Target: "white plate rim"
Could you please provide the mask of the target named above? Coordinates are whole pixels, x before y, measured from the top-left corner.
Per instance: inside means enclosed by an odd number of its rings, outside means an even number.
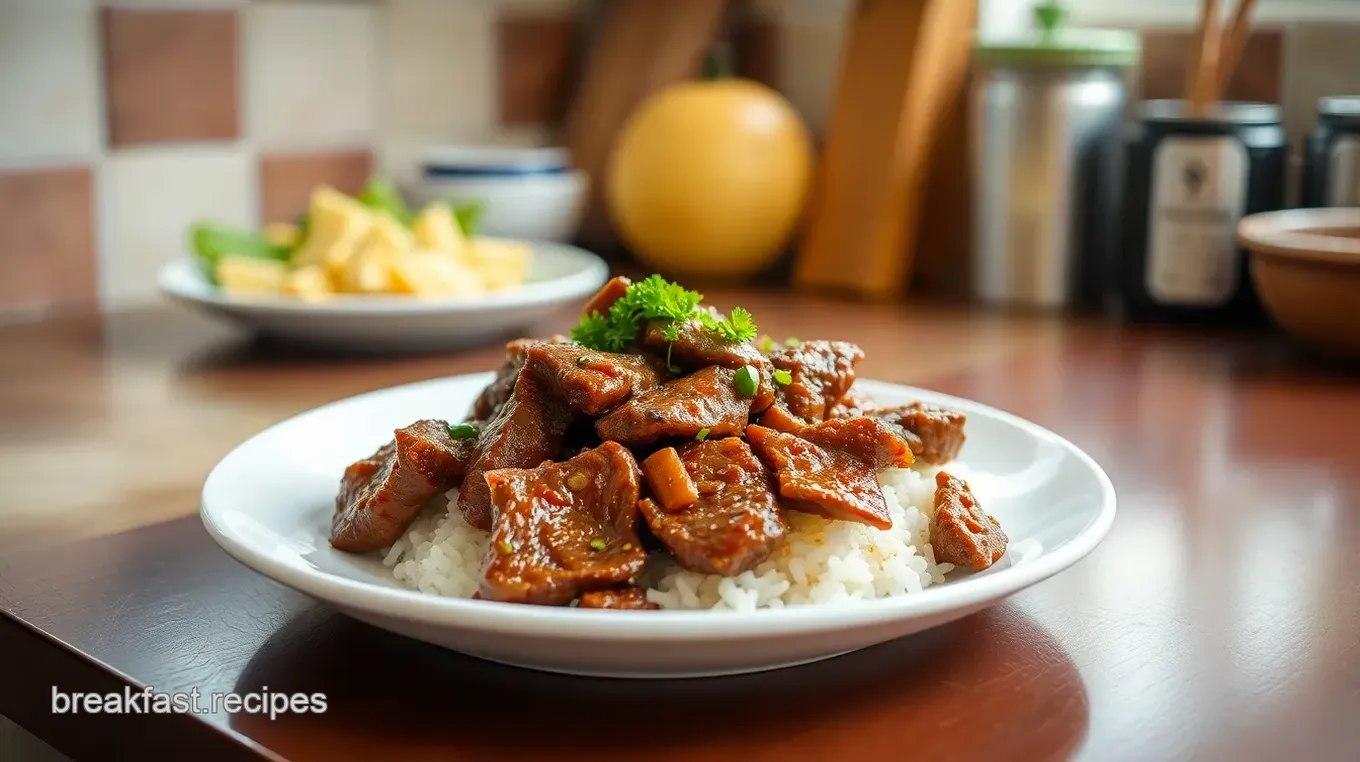
[[[514,310],[559,303],[590,295],[608,279],[608,265],[597,255],[569,244],[539,241],[527,241],[537,252],[546,251],[574,260],[577,269],[561,277],[527,283],[515,290],[498,292],[474,298],[438,299],[398,296],[369,296],[337,295],[326,300],[313,302],[288,297],[268,297],[260,298],[230,297],[208,282],[193,259],[181,258],[166,264],[159,270],[157,280],[160,291],[168,297],[189,303],[209,305],[228,310],[247,312],[328,315],[396,315],[484,313],[491,310]]]
[[[1090,553],[1107,534],[1116,516],[1116,496],[1112,482],[1096,461],[1070,441],[1031,421],[984,404],[916,387],[869,380],[857,381],[864,389],[887,388],[968,412],[988,414],[1066,450],[1093,474],[1100,485],[1101,504],[1095,517],[1068,541],[1033,560],[989,574],[957,580],[910,595],[869,600],[834,606],[802,606],[752,612],[669,611],[617,611],[584,613],[571,608],[536,606],[437,596],[413,590],[384,587],[286,563],[236,537],[215,519],[210,496],[220,488],[230,460],[265,432],[309,416],[325,415],[330,408],[390,392],[446,383],[452,379],[491,378],[490,372],[433,379],[376,390],[317,407],[275,424],[234,448],[212,469],[203,487],[200,516],[205,527],[216,543],[241,563],[266,577],[330,604],[431,626],[470,629],[514,635],[547,636],[570,633],[572,637],[612,641],[665,641],[700,637],[710,640],[738,640],[766,636],[788,636],[923,617],[983,605],[1025,589],[1066,569]]]

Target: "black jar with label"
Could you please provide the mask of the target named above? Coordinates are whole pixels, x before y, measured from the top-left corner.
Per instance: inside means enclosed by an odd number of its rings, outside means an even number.
[[[1221,103],[1208,117],[1194,118],[1186,115],[1183,101],[1159,100],[1142,103],[1140,119],[1129,136],[1117,294],[1125,315],[1131,320],[1225,324],[1262,323],[1265,319],[1249,278],[1246,253],[1236,245],[1236,223],[1245,215],[1283,208],[1287,148],[1278,107],[1256,103]]]
[[[1307,142],[1301,193],[1301,206],[1308,208],[1333,207],[1360,207],[1360,96],[1335,96],[1320,98],[1317,107],[1317,123]]]

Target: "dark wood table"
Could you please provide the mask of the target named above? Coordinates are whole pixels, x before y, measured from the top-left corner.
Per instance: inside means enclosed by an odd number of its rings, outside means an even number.
[[[1211,334],[995,315],[921,306],[854,306],[780,294],[721,293],[715,301],[747,305],[774,334],[857,339],[868,352],[862,376],[929,386],[1017,412],[1070,438],[1105,465],[1117,488],[1120,512],[1109,538],[1082,563],[993,609],[924,634],[814,665],[746,677],[666,682],[577,679],[498,666],[387,634],[338,614],[240,567],[212,544],[196,518],[198,489],[209,467],[233,445],[278,419],[327,401],[385,385],[492,367],[497,349],[423,358],[330,358],[248,341],[180,312],[152,312],[0,329],[0,705],[1,713],[76,759],[114,757],[317,759],[621,759],[1360,760],[1360,388],[1355,377],[1315,364],[1273,336]],[[54,714],[52,690],[111,692],[130,686],[168,692],[322,692],[329,703],[325,714]],[[540,330],[564,328],[565,315]]]

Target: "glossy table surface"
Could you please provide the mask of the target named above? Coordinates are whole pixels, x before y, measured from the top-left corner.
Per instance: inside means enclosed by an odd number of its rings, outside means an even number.
[[[867,350],[861,376],[926,386],[1001,407],[1054,429],[1087,450],[1109,471],[1120,511],[1110,536],[1084,562],[988,611],[931,632],[818,664],[766,674],[710,680],[639,682],[570,678],[501,667],[392,636],[333,612],[240,567],[212,544],[196,518],[198,488],[216,459],[262,427],[321,403],[396,383],[491,368],[497,348],[435,357],[333,358],[250,341],[184,313],[162,311],[0,328],[0,711],[74,758],[105,758],[112,747],[153,757],[307,759],[623,759],[1234,760],[1360,760],[1360,379],[1311,361],[1273,335],[1204,333],[999,315],[927,306],[852,305],[772,293],[716,292],[714,302],[747,306],[773,335],[854,339]],[[328,700],[325,714],[92,715],[52,713],[52,691],[120,691],[128,684],[169,692],[322,692]],[[571,319],[566,313],[538,331],[561,331]]]

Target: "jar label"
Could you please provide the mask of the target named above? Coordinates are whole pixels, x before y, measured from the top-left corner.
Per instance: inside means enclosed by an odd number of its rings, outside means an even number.
[[[1353,135],[1343,135],[1334,140],[1329,163],[1330,175],[1325,203],[1330,207],[1360,207],[1360,137]]]
[[[1148,254],[1145,278],[1149,294],[1161,303],[1197,306],[1218,306],[1230,300],[1238,285],[1236,226],[1244,210],[1249,166],[1247,151],[1239,141],[1226,135],[1165,138],[1156,148],[1152,169]]]

